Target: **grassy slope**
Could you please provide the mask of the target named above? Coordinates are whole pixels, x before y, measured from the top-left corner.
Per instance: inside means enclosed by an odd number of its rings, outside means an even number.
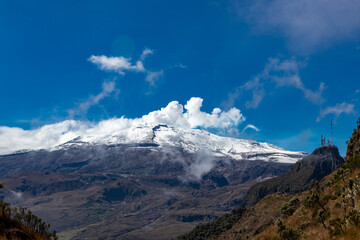
[[[252,208],[248,208],[245,213],[240,220],[233,225],[230,229],[222,233],[218,236],[214,236],[209,239],[247,239],[247,237],[251,237],[257,234],[273,224],[275,220],[280,217],[279,209],[283,202],[290,200],[291,195],[287,194],[280,194],[276,193],[267,196]]]
[[[321,221],[320,214],[323,211],[320,205],[316,203],[310,206],[305,205],[306,200],[312,193],[318,191],[314,188],[310,191],[304,193],[299,196],[300,201],[300,205],[291,217],[286,217],[284,216],[280,218],[284,226],[291,228],[294,230],[299,232],[300,238],[294,237],[288,239],[359,239],[360,233],[360,215],[357,216],[359,222],[357,223],[351,220],[348,216],[353,211],[359,211],[360,205],[360,195],[354,187],[353,195],[349,186],[349,179],[359,179],[360,170],[357,169],[352,172],[345,175],[344,180],[338,178],[337,172],[330,175],[320,183],[320,188],[324,190],[320,194],[320,201],[328,214],[324,214],[324,226]],[[284,239],[279,231],[279,227],[276,221],[272,225],[262,232],[254,237],[253,239]],[[334,219],[340,219],[339,223],[334,223]],[[354,199],[354,206],[352,203],[352,199]],[[358,183],[356,188],[360,187]]]
[[[253,208],[249,208],[244,211],[235,223],[219,230],[219,226],[224,225],[223,220],[225,219],[220,218],[215,222],[198,227],[187,234],[180,237],[180,239],[262,239],[275,240],[286,239],[290,240],[305,239],[342,239],[347,240],[360,239],[360,125],[358,121],[358,127],[353,133],[352,137],[349,142],[345,164],[335,172],[324,178],[320,183],[316,183],[314,187],[309,190],[298,195],[289,195],[273,194],[269,195],[256,204]],[[292,207],[293,213],[290,214],[280,210],[282,205],[292,197],[299,199],[298,203]],[[228,219],[234,216],[234,211],[228,215]]]
[[[353,133],[348,145],[346,157],[346,162],[343,167],[328,176],[320,183],[312,188],[311,190],[300,195],[301,204],[297,209],[292,216],[281,218],[282,224],[298,232],[300,237],[294,236],[288,239],[360,239],[360,124],[358,120],[358,127]],[[276,223],[255,237],[253,239],[285,239],[280,228]],[[313,199],[318,194],[319,200],[312,203],[309,200]]]

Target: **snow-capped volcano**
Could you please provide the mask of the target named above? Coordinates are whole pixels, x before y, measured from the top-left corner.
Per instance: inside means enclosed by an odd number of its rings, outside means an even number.
[[[95,123],[71,120],[45,125],[37,129],[27,130],[18,128],[0,127],[0,177],[5,184],[22,193],[24,197],[15,200],[27,202],[27,206],[40,209],[46,215],[53,217],[52,221],[58,224],[56,228],[64,231],[73,230],[73,226],[90,226],[100,232],[102,226],[111,226],[116,238],[126,238],[124,234],[139,229],[155,226],[160,219],[166,227],[170,222],[189,224],[189,219],[198,225],[200,219],[214,218],[233,208],[238,206],[249,187],[256,182],[283,174],[288,171],[295,162],[304,157],[305,153],[288,151],[268,143],[260,143],[255,141],[218,136],[203,129],[212,129],[226,132],[232,129],[239,129],[239,124],[245,120],[240,111],[234,108],[224,112],[216,107],[210,114],[200,111],[202,99],[192,97],[185,106],[185,113],[182,105],[174,100],[165,107],[138,118],[131,119],[123,117],[104,120]],[[212,217],[206,213],[210,208],[215,210]],[[98,225],[99,217],[103,220],[102,225]],[[89,217],[96,211],[95,218]],[[29,150],[19,152],[22,148]],[[82,238],[96,234],[92,233]]]
[[[256,160],[271,161],[285,163],[294,163],[307,155],[302,152],[296,152],[288,151],[268,143],[261,143],[250,140],[238,139],[227,137],[222,137],[208,132],[204,130],[196,129],[184,129],[163,124],[158,125],[140,125],[129,128],[116,131],[110,134],[94,136],[90,135],[79,137],[65,143],[49,149],[50,150],[57,150],[72,147],[76,147],[100,145],[112,145],[131,144],[135,147],[145,148],[143,147],[151,148],[155,151],[161,151],[161,149],[168,147],[174,147],[182,150],[188,153],[196,153],[200,152],[217,157],[229,157],[236,160]]]
[[[170,102],[166,107],[149,113],[139,118],[132,119],[123,117],[104,120],[97,123],[67,120],[53,124],[45,125],[35,130],[26,130],[18,128],[0,127],[0,154],[10,154],[23,149],[32,150],[46,149],[50,151],[73,147],[122,144],[131,144],[142,147],[146,146],[153,151],[167,150],[169,146],[188,153],[203,153],[211,156],[231,158],[235,160],[260,160],[284,163],[294,163],[306,155],[305,153],[288,151],[267,143],[259,143],[255,141],[221,137],[200,129],[219,129],[226,130],[235,128],[246,119],[238,109],[232,108],[227,112],[215,107],[211,113],[201,112],[202,98],[191,98],[184,106],[175,101]]]

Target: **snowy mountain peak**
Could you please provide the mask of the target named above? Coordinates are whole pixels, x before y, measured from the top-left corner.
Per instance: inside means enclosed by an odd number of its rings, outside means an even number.
[[[252,140],[236,139],[228,137],[222,137],[208,132],[204,130],[196,129],[186,129],[164,124],[158,124],[156,125],[136,125],[129,128],[118,130],[110,134],[91,136],[93,135],[89,135],[75,138],[66,143],[51,149],[58,149],[77,146],[78,147],[86,145],[106,145],[129,144],[137,144],[141,147],[145,147],[161,149],[169,147],[173,147],[181,149],[186,152],[191,153],[195,153],[199,152],[208,154],[217,157],[225,157],[237,160],[259,160],[286,163],[293,163],[307,155],[302,152],[296,152],[288,151],[268,143],[260,143]]]

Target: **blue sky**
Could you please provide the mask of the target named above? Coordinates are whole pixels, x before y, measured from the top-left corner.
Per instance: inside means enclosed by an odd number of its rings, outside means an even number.
[[[330,114],[334,116],[334,142],[344,156],[346,148],[345,141],[349,139],[359,116],[360,78],[360,0],[349,0],[339,6],[337,0],[329,0],[325,6],[321,0],[300,0],[295,2],[282,0],[262,1],[235,0],[211,1],[129,1],[15,1],[1,0],[0,5],[0,113],[0,126],[17,127],[28,130],[70,119],[95,122],[115,117],[136,118],[163,107],[175,99],[184,105],[192,97],[199,97],[203,99],[202,111],[209,112],[218,107],[227,112],[232,107],[238,108],[247,120],[236,126],[238,131],[225,132],[215,128],[210,130],[220,134],[269,142],[289,150],[312,151],[320,145],[320,135],[330,136]],[[259,132],[252,128],[242,129],[249,124],[255,125]]]

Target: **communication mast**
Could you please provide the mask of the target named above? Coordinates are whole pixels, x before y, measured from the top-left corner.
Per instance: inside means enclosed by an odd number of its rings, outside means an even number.
[[[333,129],[332,118],[332,114],[331,117],[331,140],[330,144],[333,145]]]
[[[321,135],[321,146],[326,146],[326,139],[327,141],[327,145],[332,146],[333,144],[333,127],[332,114],[330,118],[331,135],[331,136],[330,140],[325,138],[325,136]]]

